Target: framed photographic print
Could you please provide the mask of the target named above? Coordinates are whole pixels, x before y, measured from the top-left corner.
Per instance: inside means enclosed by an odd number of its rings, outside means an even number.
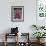
[[[20,22],[24,21],[24,6],[11,6],[11,21],[16,22]]]

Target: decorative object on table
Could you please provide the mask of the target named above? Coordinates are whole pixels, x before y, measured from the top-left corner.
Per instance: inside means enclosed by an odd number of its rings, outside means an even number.
[[[16,22],[20,22],[24,21],[24,6],[11,6],[11,21]]]

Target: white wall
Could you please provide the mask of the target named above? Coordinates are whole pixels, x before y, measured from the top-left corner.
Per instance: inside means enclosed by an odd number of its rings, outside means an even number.
[[[8,29],[9,28],[18,26],[20,30],[18,31],[24,32],[28,32],[32,30],[29,30],[30,25],[35,24],[36,24],[36,0],[1,0],[0,3],[0,33],[5,32],[3,31],[7,28]],[[24,22],[11,22],[11,6],[24,6]]]
[[[0,34],[5,33],[3,32],[8,31],[6,30],[12,27],[17,27],[15,26],[19,27],[19,32],[30,32],[31,35],[33,31],[32,30],[30,27],[32,24],[36,24],[36,0],[0,0]],[[12,22],[11,19],[11,6],[24,6],[24,22]]]

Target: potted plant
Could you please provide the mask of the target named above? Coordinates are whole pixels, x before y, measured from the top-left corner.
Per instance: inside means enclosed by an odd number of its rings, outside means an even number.
[[[41,26],[33,25],[31,26],[37,30],[41,29],[45,29],[45,26]]]
[[[46,38],[43,36],[46,36],[46,33],[44,32],[36,32],[33,34],[37,39],[38,43],[40,43],[40,41],[42,38]]]

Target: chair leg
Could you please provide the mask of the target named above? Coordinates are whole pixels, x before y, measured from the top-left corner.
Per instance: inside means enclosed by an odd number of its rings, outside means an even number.
[[[5,41],[4,45],[5,43],[5,46],[7,46],[7,42]]]
[[[5,33],[5,39],[4,43],[5,41],[5,46],[7,46],[7,37]]]
[[[16,42],[15,46],[18,46],[18,33],[15,40],[16,40]]]

